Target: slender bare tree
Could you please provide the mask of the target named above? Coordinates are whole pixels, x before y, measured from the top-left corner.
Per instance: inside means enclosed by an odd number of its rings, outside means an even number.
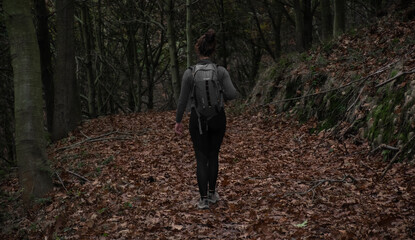
[[[57,140],[63,138],[81,122],[81,116],[79,91],[75,73],[75,53],[74,30],[74,0],[62,0],[56,1],[57,23],[57,29],[56,50],[57,54],[56,61],[56,71],[54,80],[55,98],[52,139]]]
[[[321,29],[322,33],[322,37],[323,41],[327,41],[331,39],[332,37],[332,18],[330,4],[330,0],[322,0],[320,1],[321,15],[322,28]]]
[[[334,25],[333,34],[335,38],[343,33],[344,33],[345,29],[346,14],[345,11],[346,9],[345,0],[334,0]]]

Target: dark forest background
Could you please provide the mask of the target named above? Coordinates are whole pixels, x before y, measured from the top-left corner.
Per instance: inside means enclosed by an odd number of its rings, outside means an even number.
[[[415,234],[414,184],[415,110],[415,40],[414,36],[415,0],[405,0],[118,0],[0,0],[0,235],[3,239],[134,238],[140,239],[233,238],[267,238],[280,239],[310,237],[321,239],[412,239]],[[173,135],[174,115],[183,72],[197,61],[193,43],[210,28],[216,30],[217,46],[214,61],[228,69],[234,84],[242,97],[227,106],[228,127],[220,157],[219,191],[223,199],[209,211],[201,212],[193,208],[194,190],[197,186],[194,174],[195,163],[188,135]]]

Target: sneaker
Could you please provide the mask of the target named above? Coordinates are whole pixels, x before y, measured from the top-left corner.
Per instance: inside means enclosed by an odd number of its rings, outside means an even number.
[[[198,201],[197,206],[200,209],[208,209],[209,207],[209,202],[207,198],[203,198],[202,200],[202,198]]]
[[[208,199],[207,197],[208,202],[215,204],[216,202],[220,200],[220,198],[217,192],[216,191],[212,194],[213,193],[208,193]]]

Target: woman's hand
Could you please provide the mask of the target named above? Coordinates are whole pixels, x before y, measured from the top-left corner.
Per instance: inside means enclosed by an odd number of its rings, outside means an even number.
[[[183,125],[180,121],[180,123],[176,123],[175,126],[175,133],[179,135],[182,135],[183,133]]]

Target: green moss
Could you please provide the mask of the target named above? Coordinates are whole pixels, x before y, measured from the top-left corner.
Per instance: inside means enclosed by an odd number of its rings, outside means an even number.
[[[276,85],[276,83],[273,83],[270,90],[268,91],[267,92],[264,100],[264,104],[270,103],[274,98],[277,93],[278,89]]]
[[[413,128],[411,124],[407,120],[412,116],[409,110],[415,103],[415,99],[413,99],[413,100],[407,103],[405,107],[401,110],[400,119],[401,124],[399,125],[397,130],[398,134],[397,135],[397,139],[403,144],[407,144],[410,139],[410,137],[407,133],[414,132],[415,132],[415,128]],[[406,149],[403,150],[403,155],[402,153],[401,159],[408,159],[412,158],[415,152],[411,150],[413,150],[415,146],[415,140],[407,145]]]
[[[316,61],[317,66],[323,67],[328,65],[329,61],[327,58],[320,55],[319,56]]]
[[[291,65],[292,63],[292,61],[286,57],[281,57],[278,62],[278,66],[281,68],[285,68]]]
[[[285,98],[287,99],[292,98],[297,96],[297,90],[301,89],[302,85],[301,87],[302,81],[301,82],[302,77],[300,76],[294,80],[287,83],[286,87],[286,91]]]
[[[357,28],[352,28],[348,30],[347,33],[349,35],[352,37],[359,35],[357,34],[359,33]]]
[[[265,79],[269,79],[265,82],[269,84],[267,84],[263,100],[264,105],[265,104],[269,103],[273,100],[277,93],[279,89],[277,88],[281,80],[282,82],[282,76],[284,72],[287,68],[292,62],[291,60],[286,57],[282,57],[278,63],[273,65],[274,66],[270,67],[265,76],[262,77]]]
[[[331,54],[333,50],[333,49],[337,47],[337,42],[333,41],[331,41],[324,43],[324,45],[322,47],[322,51],[323,49],[324,53],[329,54]]]
[[[5,175],[6,177],[7,173],[6,170],[2,169],[0,169],[0,179],[3,179]]]
[[[41,205],[50,205],[48,204],[52,203],[52,201],[50,197],[46,198],[34,198],[34,202]]]
[[[384,161],[386,161],[392,157],[393,157],[393,154],[395,154],[395,151],[387,150],[383,150],[381,153],[381,155]]]
[[[392,88],[384,87],[378,90],[378,95],[382,100],[372,113],[368,116],[368,120],[374,121],[372,125],[368,130],[367,138],[372,141],[378,140],[376,139],[381,137],[381,141],[378,141],[377,144],[384,143],[400,147],[408,143],[409,139],[408,132],[414,132],[415,130],[407,120],[411,117],[409,111],[409,110],[415,103],[415,99],[405,105],[405,107],[399,108],[404,102],[406,87],[395,87]],[[400,160],[411,158],[414,154],[412,150],[415,146],[415,142],[412,142],[407,145],[405,149],[402,149],[402,154],[399,156]],[[386,152],[382,154],[386,160],[394,156],[395,152],[391,154]],[[397,83],[404,78],[398,78]],[[393,72],[392,71],[391,76],[397,73]],[[396,144],[399,142],[399,146]]]
[[[319,126],[319,130],[328,129],[336,125],[344,116],[346,112],[347,108],[347,103],[350,98],[351,89],[344,93],[346,94],[342,94],[337,92],[328,93],[324,99],[323,103],[318,110],[317,115],[320,122]]]
[[[375,141],[380,135],[383,143],[389,143],[395,140],[398,140],[397,137],[398,136],[395,131],[396,130],[393,121],[397,116],[394,112],[396,106],[400,105],[404,101],[404,96],[405,88],[395,89],[393,90],[384,88],[379,90],[379,93],[383,96],[383,100],[379,104],[373,111],[372,114],[368,114],[368,120],[373,118],[373,124],[368,131],[368,140]]]
[[[395,77],[398,73],[398,70],[397,69],[393,69],[390,74],[390,78],[391,78]]]
[[[298,118],[300,122],[300,123],[304,123],[309,120],[310,116],[311,114],[312,116],[313,108],[311,102],[312,101],[308,101],[305,105],[305,106],[298,109],[297,114]]]
[[[349,133],[353,135],[354,135],[358,134],[359,130],[360,129],[366,125],[366,123],[364,118],[359,118],[361,119],[356,120],[354,124],[350,130]]]
[[[296,79],[291,81],[286,84],[285,99],[288,99],[297,97],[297,91],[302,90],[302,77],[300,76],[299,75]],[[295,105],[296,101],[287,101],[284,105],[284,106],[283,110],[285,111]]]
[[[280,77],[286,68],[290,66],[292,63],[292,61],[286,56],[282,56],[277,63],[270,67],[269,73],[267,75],[266,79],[271,79],[273,80]]]
[[[112,155],[110,156],[103,161],[102,163],[103,165],[107,165],[112,162],[113,162],[114,158],[114,156]]]
[[[352,66],[354,66],[362,64],[366,61],[366,59],[361,50],[357,48],[356,49],[352,48],[348,48],[348,54],[346,55],[347,57],[347,63],[348,63]]]
[[[303,62],[307,62],[311,60],[312,59],[312,55],[308,54],[308,52],[304,52],[300,54],[299,59]]]
[[[311,84],[313,88],[315,88],[323,86],[325,82],[326,82],[328,78],[327,79],[327,75],[319,74],[318,74],[314,76]]]

